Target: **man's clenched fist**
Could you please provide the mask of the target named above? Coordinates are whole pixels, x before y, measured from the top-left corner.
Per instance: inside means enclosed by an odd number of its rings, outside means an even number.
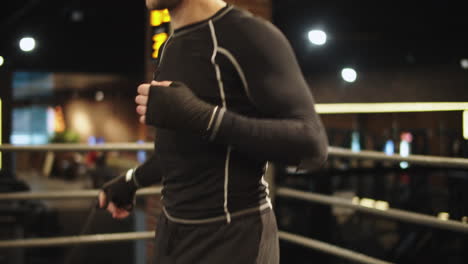
[[[148,102],[148,98],[151,85],[152,86],[168,86],[173,82],[169,81],[161,81],[163,82],[152,81],[151,84],[141,84],[138,88],[138,96],[136,96],[135,101],[138,105],[136,109],[137,112],[140,116],[139,121],[144,124],[146,123],[146,115]]]
[[[168,81],[158,82],[154,81],[150,84],[143,84],[138,87],[138,95],[135,100],[138,105],[136,110],[140,116],[140,122],[159,128],[173,130],[190,133],[195,133],[205,138],[214,126],[210,124],[210,117],[213,121],[219,113],[219,108],[204,101],[198,97],[190,87],[181,82],[175,82]]]

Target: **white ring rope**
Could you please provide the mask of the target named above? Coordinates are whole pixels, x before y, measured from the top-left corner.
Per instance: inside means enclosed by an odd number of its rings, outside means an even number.
[[[433,216],[391,208],[384,210],[363,206],[358,204],[354,204],[351,200],[330,196],[315,193],[305,192],[281,187],[277,189],[277,196],[294,198],[306,201],[324,204],[328,205],[332,205],[350,208],[372,214],[407,222],[437,228],[455,231],[461,233],[468,233],[468,224],[457,221],[449,220],[442,220]]]
[[[405,157],[398,155],[387,155],[382,152],[366,150],[355,152],[348,149],[336,147],[329,147],[328,151],[329,157],[337,157],[361,159],[367,160],[388,161],[395,162],[406,161],[410,163],[436,167],[468,168],[468,159],[460,158],[453,158],[436,156],[422,155],[412,155]],[[57,144],[35,145],[30,145],[26,146],[5,144],[0,145],[0,152],[55,152],[74,151],[78,152],[99,151],[129,151],[133,152],[138,151],[154,151],[154,143],[107,143],[105,144],[90,145],[86,144]]]

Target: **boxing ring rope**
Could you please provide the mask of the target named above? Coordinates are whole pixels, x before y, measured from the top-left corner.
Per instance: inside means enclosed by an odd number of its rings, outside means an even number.
[[[0,152],[4,151],[5,152],[66,152],[71,151],[78,152],[101,151],[130,151],[134,152],[143,150],[144,151],[150,151],[154,150],[154,143],[110,143],[90,145],[88,144],[69,144],[53,143],[55,144],[31,145],[16,145],[6,144],[0,145]]]
[[[279,187],[275,192],[279,196],[291,198],[334,206],[348,207],[354,210],[407,222],[463,233],[468,233],[468,225],[461,222],[450,220],[441,220],[433,216],[399,210],[390,208],[382,210],[353,203],[351,200]],[[31,247],[62,246],[82,244],[106,243],[133,240],[150,239],[154,237],[154,231],[125,233],[87,235],[67,237],[47,238],[34,238],[28,239],[0,241],[0,248]],[[404,161],[422,165],[459,168],[468,168],[468,159],[415,155],[404,157],[397,155],[389,156],[376,151],[366,151],[356,152],[346,149],[334,147],[329,147],[329,156],[337,157],[397,162]],[[113,143],[97,145],[75,144],[56,144],[33,146],[0,145],[0,151],[13,152],[43,152],[78,151],[82,152],[93,151],[152,151],[154,147],[153,143],[138,144],[134,143]],[[281,231],[279,231],[280,239],[337,256],[362,263],[388,264],[390,263],[316,240]],[[61,199],[91,199],[96,198],[99,190],[85,190],[81,191],[70,191],[42,192],[32,193],[28,192],[6,193],[0,194],[0,200]],[[162,191],[160,186],[138,190],[137,195],[144,196],[158,194]]]
[[[331,254],[332,255],[355,261],[360,263],[375,264],[390,264],[392,263],[381,260],[359,253],[349,250],[345,249],[320,241],[289,233],[280,231],[278,233],[280,239],[303,246],[314,249]]]
[[[454,158],[434,156],[422,155],[412,155],[405,157],[398,155],[387,155],[384,153],[376,151],[362,150],[364,151],[355,152],[348,149],[336,147],[329,147],[329,156],[337,157],[350,158],[370,160],[382,161],[386,161],[397,162],[406,161],[410,163],[435,167],[467,168],[468,168],[468,159],[460,158]]]
[[[145,231],[141,232],[122,233],[106,234],[100,234],[90,235],[74,236],[54,238],[37,238],[8,241],[0,241],[0,248],[15,248],[19,247],[23,248],[40,247],[45,247],[66,246],[80,244],[90,244],[111,243],[128,241],[153,239],[155,235],[155,231]],[[280,231],[279,234],[280,239],[326,252],[334,255],[361,263],[376,264],[390,264],[392,263],[377,259],[329,244],[316,240]]]
[[[155,231],[146,231],[142,232],[121,233],[107,234],[101,234],[65,237],[53,238],[38,238],[9,241],[0,241],[0,248],[15,248],[19,247],[23,248],[40,247],[45,247],[66,246],[80,244],[92,244],[109,243],[139,240],[144,240],[153,239],[155,235]],[[357,261],[361,263],[378,264],[392,264],[387,262],[345,249],[316,240],[280,231],[279,236],[281,239],[322,251],[351,260]]]
[[[434,216],[417,213],[396,209],[390,208],[383,210],[353,203],[352,200],[325,195],[295,190],[288,188],[278,187],[276,191],[276,195],[282,197],[298,199],[306,201],[324,204],[332,206],[337,206],[349,208],[359,211],[388,218],[421,225],[463,233],[468,233],[468,224],[452,220],[442,220]],[[96,199],[99,190],[83,190],[81,191],[64,191],[34,192],[36,193],[24,192],[10,193],[0,194],[0,201],[5,200],[28,200],[45,199],[49,200],[64,199]],[[162,188],[158,186],[138,190],[137,196],[146,196],[160,194]]]
[[[70,236],[66,237],[46,238],[35,238],[16,240],[4,241],[0,241],[0,248],[15,248],[19,247],[24,248],[39,247],[43,247],[66,246],[80,244],[95,244],[117,242],[129,241],[134,240],[139,240],[152,239],[155,235],[155,231],[145,231],[141,232],[118,233],[108,234],[96,234],[92,235]]]
[[[412,163],[434,167],[468,168],[468,159],[421,155],[412,155],[405,157],[398,155],[387,155],[383,152],[364,150],[359,152],[355,152],[348,149],[336,147],[329,147],[328,151],[329,157],[336,157],[360,159],[397,162],[404,161]],[[0,145],[0,152],[55,152],[74,151],[78,152],[99,151],[154,151],[154,143],[107,143],[105,144],[90,145],[86,144],[60,144],[32,145],[27,146],[6,144]]]
[[[36,192],[24,192],[4,193],[0,193],[0,201],[5,200],[33,200],[40,199],[49,200],[53,200],[76,199],[96,199],[100,190],[75,190],[73,191],[58,191]],[[160,194],[162,187],[152,187],[148,188],[143,188],[137,191],[137,196],[147,196],[151,195]]]
[[[385,217],[406,222],[413,223],[430,227],[448,230],[463,233],[468,233],[468,225],[459,221],[449,220],[442,220],[433,216],[396,209],[390,208],[384,210],[353,203],[351,200],[313,193],[300,191],[282,187],[278,187],[276,191],[277,196],[292,198],[312,202],[349,208],[367,213]]]

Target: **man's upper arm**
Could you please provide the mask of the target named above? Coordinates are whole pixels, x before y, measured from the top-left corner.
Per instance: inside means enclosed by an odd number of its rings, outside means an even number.
[[[259,110],[268,116],[273,117],[293,117],[304,114],[309,115],[315,114],[314,103],[312,95],[299,67],[294,53],[289,43],[282,33],[272,25],[261,20],[252,18],[250,23],[244,23],[239,32],[241,41],[234,46],[232,50],[245,76],[248,92],[253,103]]]
[[[306,154],[317,157],[317,163],[322,163],[326,155],[327,139],[320,119],[315,110],[313,97],[305,81],[292,49],[284,35],[271,24],[252,17],[248,17],[238,25],[234,33],[240,41],[234,42],[226,42],[226,47],[232,54],[239,66],[241,78],[245,77],[245,88],[247,94],[264,119],[255,120],[225,115],[224,121],[225,129],[221,128],[219,135],[227,142],[234,142],[236,146],[242,147],[251,151],[275,158],[284,159],[301,156]],[[243,135],[241,139],[235,139],[236,135]]]

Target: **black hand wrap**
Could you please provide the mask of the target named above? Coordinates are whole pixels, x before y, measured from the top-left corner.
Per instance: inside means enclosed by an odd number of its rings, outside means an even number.
[[[135,202],[135,194],[138,188],[133,178],[134,176],[133,174],[132,177],[128,182],[126,179],[126,172],[124,174],[110,181],[103,185],[102,189],[106,195],[106,204],[105,209],[107,207],[107,203],[112,202],[119,208],[129,211],[133,209]]]
[[[147,108],[146,121],[147,125],[152,125],[156,127],[168,129],[181,130],[186,129],[206,137],[209,121],[214,109],[214,106],[201,100],[184,84],[180,82],[174,82],[169,86],[151,86],[150,89]]]

